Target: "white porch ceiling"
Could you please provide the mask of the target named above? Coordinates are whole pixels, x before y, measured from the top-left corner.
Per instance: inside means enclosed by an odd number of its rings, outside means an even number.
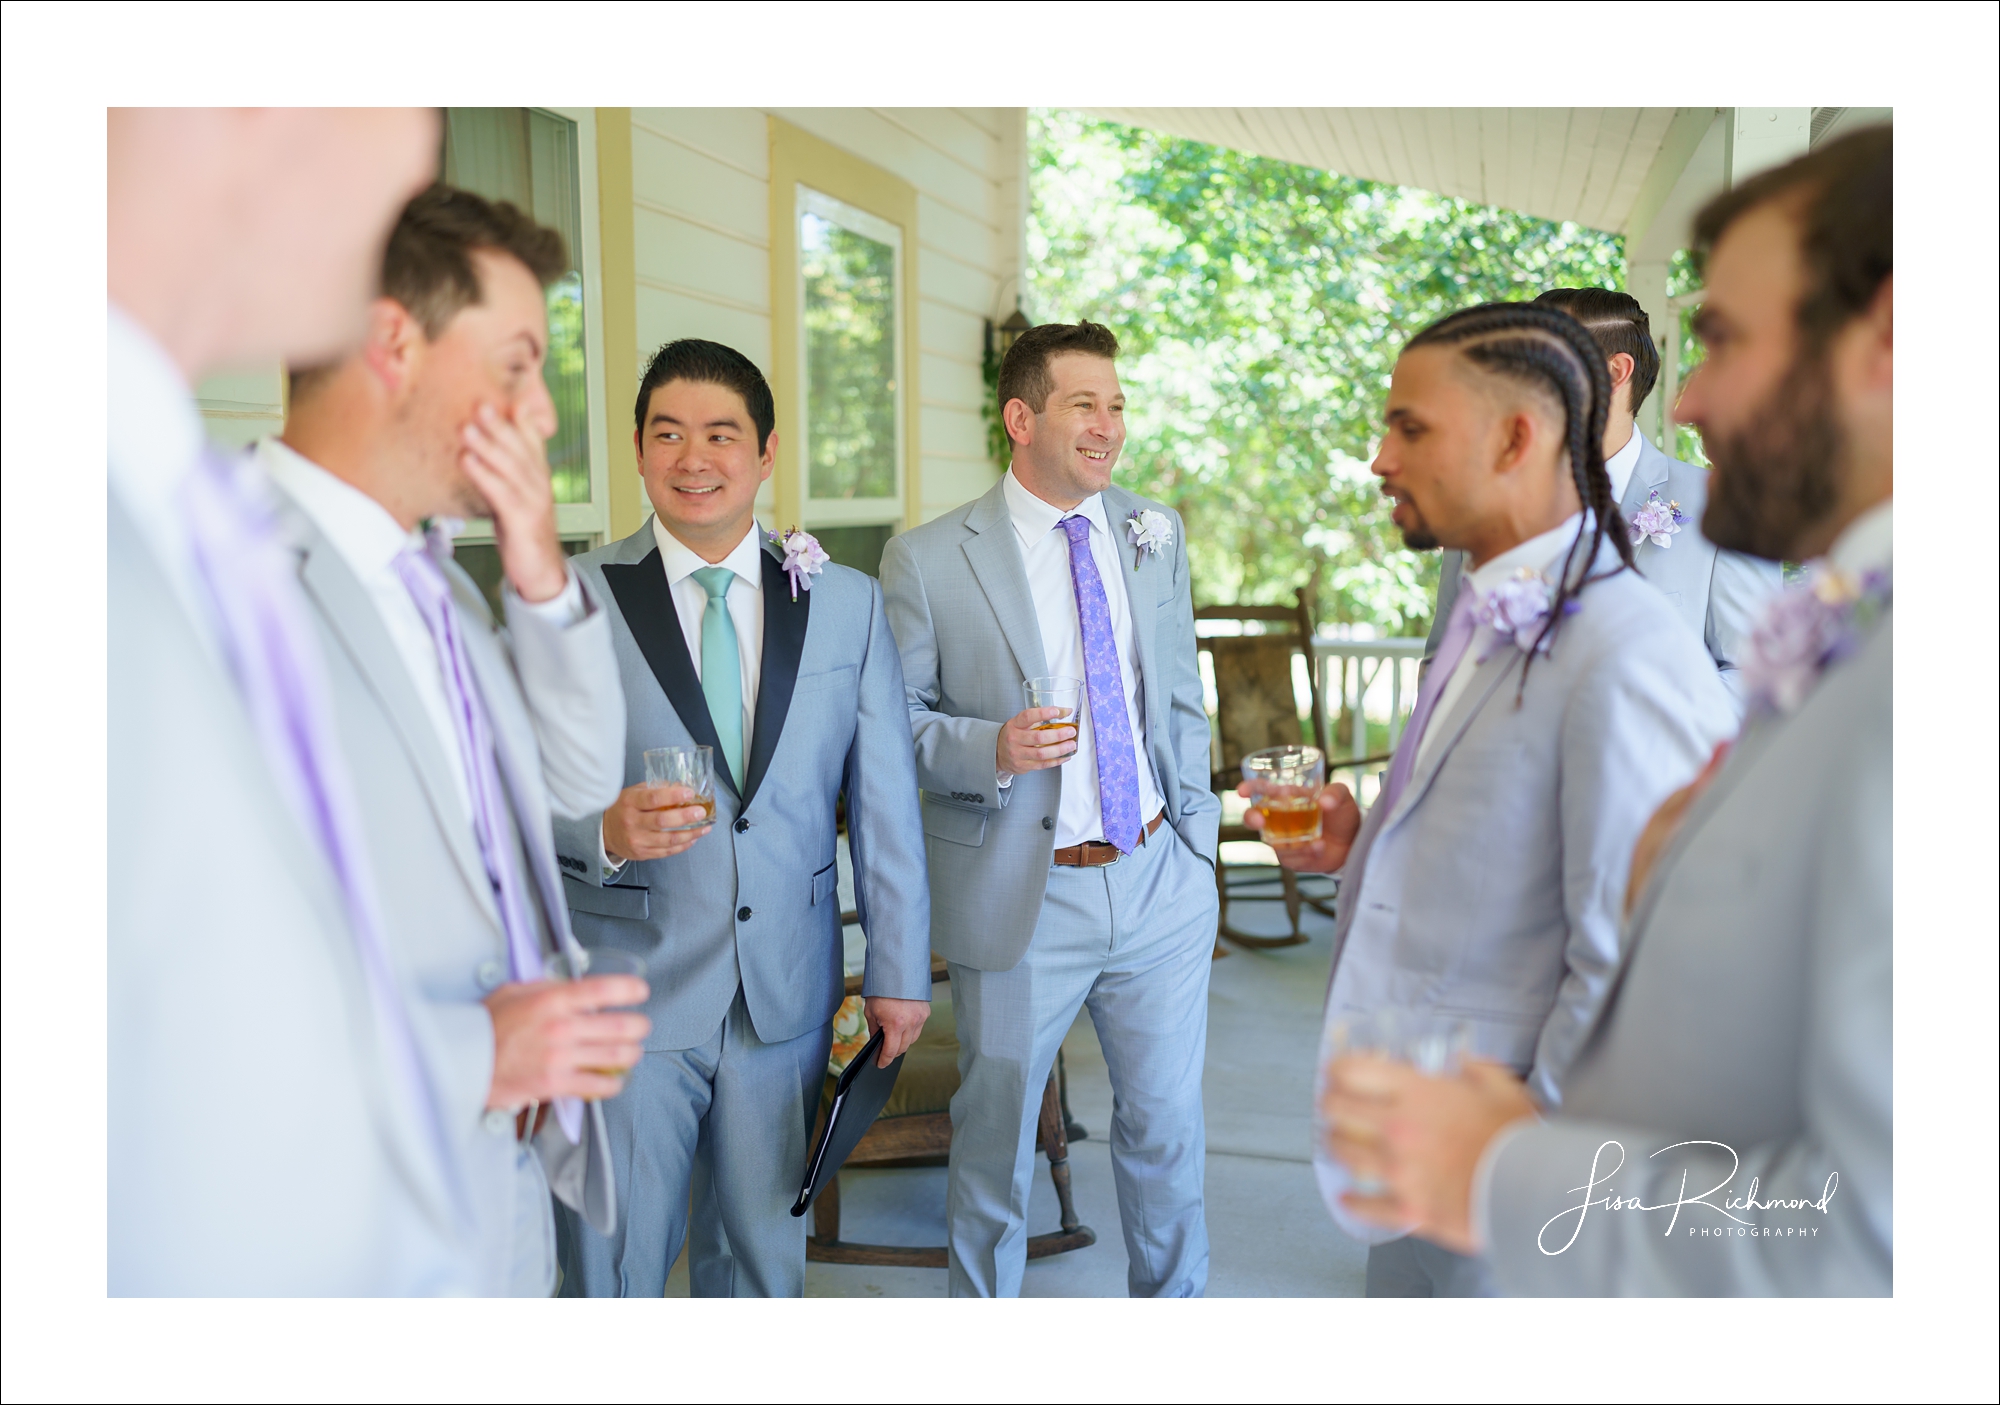
[[[1355,177],[1410,186],[1605,230],[1628,232],[1635,215],[1649,223],[1658,199],[1640,200],[1644,188],[1681,108],[1502,108],[1496,109],[1398,108],[1086,108],[1099,117]],[[1669,152],[1675,175],[1688,158],[1685,150]]]

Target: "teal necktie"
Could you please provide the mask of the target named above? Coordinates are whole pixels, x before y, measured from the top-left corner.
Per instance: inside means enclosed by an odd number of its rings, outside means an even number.
[[[719,763],[725,764],[739,792],[745,783],[742,687],[738,638],[725,600],[735,573],[727,567],[709,566],[692,573],[708,594],[701,632],[701,675],[702,689],[720,747]]]

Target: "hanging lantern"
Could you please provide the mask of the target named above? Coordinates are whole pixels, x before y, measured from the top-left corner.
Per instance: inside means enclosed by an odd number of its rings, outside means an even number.
[[[996,365],[1004,360],[1005,356],[1022,334],[1031,328],[1032,325],[1018,305],[1006,320],[996,326],[990,319],[985,324],[987,351]]]

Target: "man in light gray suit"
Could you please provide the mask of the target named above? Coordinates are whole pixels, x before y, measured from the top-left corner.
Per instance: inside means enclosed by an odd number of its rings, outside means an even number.
[[[1752,624],[1782,585],[1778,563],[1718,548],[1703,535],[1699,525],[1707,494],[1708,472],[1662,453],[1636,429],[1635,416],[1656,383],[1660,361],[1645,312],[1630,294],[1598,288],[1559,288],[1542,293],[1535,301],[1567,312],[1585,325],[1604,354],[1613,389],[1604,437],[1605,464],[1618,514],[1631,536],[1637,571],[1658,588],[1700,641],[1741,709],[1739,666]],[[1463,552],[1445,551],[1426,659],[1434,658],[1458,591],[1464,567]]]
[[[597,811],[620,790],[625,719],[608,619],[564,562],[543,443],[557,425],[541,368],[548,341],[544,288],[569,266],[560,235],[470,193],[437,186],[408,205],[392,232],[363,349],[334,366],[293,375],[285,438],[260,443],[258,456],[288,499],[304,587],[317,613],[340,727],[350,754],[394,956],[423,1016],[425,1047],[471,1204],[481,1293],[546,1296],[555,1287],[554,1225],[543,1158],[555,1169],[558,1194],[612,1222],[602,1108],[573,1101],[615,1096],[621,1081],[600,1071],[637,1062],[646,1018],[599,1008],[643,1003],[645,984],[629,975],[547,985],[544,959],[571,942],[550,817]],[[503,632],[438,527],[427,542],[422,523],[474,516],[492,518],[506,575]]]
[[[1082,1008],[1090,1009],[1114,1084],[1112,1159],[1135,1296],[1199,1296],[1208,1274],[1201,1077],[1216,906],[1213,869],[1220,805],[1209,788],[1209,733],[1196,662],[1186,540],[1176,513],[1110,484],[1125,432],[1115,336],[1089,322],[1032,328],[1007,353],[997,390],[1014,457],[1001,483],[977,501],[890,541],[882,565],[892,624],[904,659],[933,899],[933,944],[948,958],[961,1051],[947,1202],[950,1291],[955,1295],[1017,1295],[1022,1281],[1037,1109],[1058,1048]],[[1073,727],[1055,707],[1024,707],[1023,680],[1062,674],[1083,688]]]
[[[557,842],[577,934],[588,945],[637,952],[650,968],[652,1034],[623,1096],[606,1106],[625,1210],[615,1231],[601,1234],[566,1211],[565,1293],[658,1297],[686,1241],[695,1296],[802,1296],[805,1222],[789,1214],[801,1182],[843,984],[841,908],[836,886],[836,802],[843,798],[867,962],[862,988],[870,1031],[883,1030],[882,1067],[913,1043],[930,1011],[929,909],[900,666],[877,584],[862,573],[829,563],[810,538],[771,542],[754,521],[755,494],[775,463],[775,408],[766,379],[745,356],[712,342],[683,339],[659,349],[636,395],[634,448],[654,515],[637,533],[576,561],[609,611],[628,712],[622,794],[603,813],[557,823]],[[712,814],[644,781],[648,748],[708,746],[715,773]]]
[[[1414,1022],[1463,1025],[1472,1054],[1513,1071],[1547,1109],[1561,1104],[1561,1081],[1608,990],[1620,956],[1620,906],[1631,848],[1656,805],[1729,735],[1734,718],[1726,691],[1664,599],[1633,572],[1599,452],[1609,381],[1590,335],[1565,313],[1504,302],[1458,312],[1415,336],[1395,367],[1375,470],[1406,534],[1416,527],[1465,552],[1473,567],[1378,797],[1364,822],[1344,785],[1324,792],[1321,839],[1276,849],[1288,867],[1342,874],[1327,1017],[1330,1026],[1396,1009]],[[1358,1223],[1340,1204],[1348,1181],[1324,1154],[1317,1161],[1323,1192],[1342,1225],[1372,1241],[1366,1282],[1369,1296],[1450,1296],[1491,1292],[1482,1264],[1424,1240]]]
[[[264,357],[327,360],[355,343],[395,211],[430,178],[438,143],[435,113],[414,110],[112,110],[108,118],[109,432],[107,1289],[117,1295],[397,1294],[473,1290],[478,1280],[446,1147],[413,1051],[411,1013],[389,975],[310,620],[259,474],[207,451],[189,384],[210,371]],[[32,1104],[9,1110],[34,1125]]]
[[[1703,528],[1716,543],[1771,559],[1817,559],[1811,589],[1787,594],[1752,639],[1750,721],[1731,751],[1659,809],[1634,854],[1626,959],[1566,1083],[1560,1113],[1539,1119],[1517,1082],[1487,1066],[1447,1079],[1360,1057],[1334,1064],[1328,1105],[1343,1160],[1383,1190],[1352,1209],[1466,1251],[1484,1249],[1504,1289],[1517,1294],[1882,1295],[1892,1290],[1891,977],[1893,321],[1891,136],[1885,127],[1842,138],[1719,197],[1696,220],[1696,247],[1710,251],[1698,329],[1711,351],[1680,404],[1717,466]]]

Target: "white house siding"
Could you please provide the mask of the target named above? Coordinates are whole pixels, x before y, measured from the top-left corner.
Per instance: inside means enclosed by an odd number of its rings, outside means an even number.
[[[854,109],[769,109],[787,122],[906,181],[917,191],[918,222],[912,259],[919,326],[920,464],[923,518],[929,519],[987,490],[998,474],[986,456],[981,365],[985,319],[1011,311],[1021,259],[1025,173],[1023,109]],[[769,372],[772,358],[769,240],[769,135],[764,109],[633,108],[632,133],[637,327],[641,364],[663,341],[697,335],[735,346]]]

